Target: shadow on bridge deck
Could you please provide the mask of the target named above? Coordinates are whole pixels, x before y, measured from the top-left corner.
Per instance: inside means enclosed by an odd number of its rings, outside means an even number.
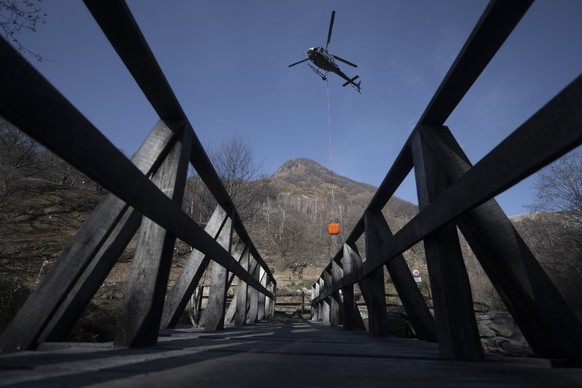
[[[206,332],[200,329],[181,329],[164,331],[156,346],[138,349],[116,348],[111,343],[99,344],[74,343],[43,344],[39,351],[30,351],[0,356],[0,386],[24,387],[75,386],[131,387],[136,386],[158,387],[207,386],[217,387],[264,386],[276,387],[321,386],[348,387],[386,384],[393,386],[427,385],[448,387],[473,385],[484,386],[582,386],[582,369],[552,369],[549,361],[540,359],[512,358],[488,354],[484,362],[452,361],[439,356],[437,344],[393,337],[375,338],[358,331],[351,332],[317,323],[295,319],[279,319],[238,328],[230,327],[220,332]]]

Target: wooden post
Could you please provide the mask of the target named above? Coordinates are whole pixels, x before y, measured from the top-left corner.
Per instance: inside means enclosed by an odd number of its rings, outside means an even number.
[[[436,327],[435,322],[421,293],[403,256],[400,254],[388,261],[386,267],[388,271],[413,327],[418,338],[423,340],[436,342],[437,338]],[[384,217],[381,212],[367,212],[366,215],[368,223],[366,227],[366,234],[375,246],[380,246],[393,236]],[[384,261],[386,257],[378,257],[371,260],[380,260]]]
[[[354,296],[354,285],[350,285],[342,288],[342,292],[344,299],[344,328],[350,330],[357,328],[365,331],[366,329]],[[362,261],[356,249],[346,243],[343,247],[342,264],[343,266],[344,276],[348,275],[361,265]],[[365,282],[361,282],[360,287],[364,286]]]
[[[327,298],[322,301],[321,306],[321,322],[324,324],[330,324],[330,305],[329,298]]]
[[[238,281],[234,296],[227,310],[225,318],[225,324],[230,323],[234,321],[236,326],[240,326],[244,325],[246,318],[246,300],[248,291],[246,282],[245,282],[239,278]],[[250,250],[247,244],[241,241],[240,240],[235,249],[235,256],[239,256],[239,261],[242,266],[248,270],[248,259]],[[236,318],[237,314],[242,314],[237,324]],[[231,279],[229,282],[229,288],[232,282]]]
[[[258,290],[250,286],[248,289],[249,294],[248,299],[249,304],[247,318],[247,323],[254,323],[257,321],[258,313],[258,294],[259,294]],[[257,262],[254,257],[250,256],[251,264],[251,273],[254,279],[259,280],[259,266]]]
[[[23,306],[2,334],[0,338],[0,352],[34,349],[45,340],[56,341],[64,339],[101,285],[141,222],[141,215],[115,196],[109,193],[100,203],[81,227],[43,281]],[[159,121],[131,160],[145,174],[154,173],[159,165],[158,159],[164,159],[176,138],[163,122]]]
[[[275,316],[275,304],[277,301],[276,302],[275,297],[277,294],[277,284],[274,280],[276,279],[272,279],[271,284],[271,288],[269,289],[273,295],[274,296],[272,300],[271,298],[271,313],[269,316],[270,318],[274,318]]]
[[[321,322],[322,320],[322,301],[320,301],[314,306],[315,308],[315,321],[317,322]],[[320,280],[318,279],[316,282],[316,294],[317,296],[321,295],[322,292]]]
[[[269,297],[270,296],[265,295],[265,308],[264,319],[268,320],[272,318],[275,297],[274,290],[274,279],[270,277],[266,276],[265,275],[266,282],[265,287],[270,291],[272,292],[273,298]]]
[[[327,318],[325,315],[325,300],[321,300],[318,305],[318,321],[326,323]],[[320,277],[318,280],[318,286],[319,292],[320,294],[324,293],[325,288],[324,279]]]
[[[343,303],[343,328],[347,330],[354,330],[355,312],[355,308],[356,308],[354,296],[354,288],[352,284],[342,287]],[[341,263],[342,261],[343,272],[344,276],[350,274],[352,271],[352,261],[351,256],[349,251],[350,249],[347,244],[343,244],[342,257]]]
[[[362,292],[367,295],[366,303],[368,310],[368,315],[369,333],[373,336],[387,336],[389,333],[386,307],[384,275],[384,269],[382,265],[367,277],[367,285],[366,289],[362,289]],[[370,216],[367,211],[364,216],[366,249],[366,256],[367,260],[377,261],[377,255],[375,251],[380,246],[378,241],[374,238],[373,221],[370,220]]]
[[[235,247],[233,256],[238,263],[244,268],[246,268],[248,262],[245,258],[245,254],[249,249],[249,245],[240,239]],[[235,293],[231,301],[226,310],[225,317],[225,324],[229,324],[233,322],[237,306],[236,300],[239,289],[238,285],[236,286]],[[242,280],[229,272],[227,282],[227,290],[230,290],[235,277],[238,279],[239,285]]]
[[[196,288],[207,267],[210,262],[210,258],[200,251],[193,249],[179,276],[168,293],[165,301],[161,324],[161,328],[174,328],[187,305],[189,299]],[[207,224],[205,230],[212,238],[216,239],[226,223],[228,216],[221,206],[217,206]]]
[[[433,299],[438,336],[439,350],[444,356],[459,359],[479,359],[483,358],[483,353],[474,313],[470,285],[463,259],[458,237],[456,225],[448,224],[425,238],[424,243]],[[419,206],[421,210],[428,206],[449,184],[443,172],[439,168],[420,136],[417,132],[411,143],[419,202]]]
[[[317,322],[318,318],[318,310],[316,305],[310,304],[311,316],[311,321]],[[312,285],[311,292],[311,300],[313,300],[319,296],[318,289],[318,285],[319,284],[315,283]]]
[[[540,357],[567,358],[569,362],[580,364],[582,357],[579,350],[582,346],[582,329],[581,324],[532,253],[495,200],[492,199],[459,217],[459,227],[474,253],[532,348]],[[471,163],[447,127],[421,127],[419,131],[452,182],[458,179],[473,167]],[[548,115],[558,115],[562,120],[562,110],[553,109],[544,113]]]
[[[233,319],[235,326],[239,327],[245,325],[247,316],[247,305],[248,287],[247,283],[239,279],[239,281],[237,285],[237,289],[235,293],[235,298],[234,302],[236,307]]]
[[[333,293],[331,297],[330,316],[330,326],[336,326],[340,324],[340,310],[341,312],[340,306],[344,304],[341,301],[339,291]],[[333,285],[339,281],[343,275],[341,267],[333,261],[331,263],[331,284]]]
[[[257,319],[258,314],[257,309],[257,300],[259,293],[255,288],[248,286],[247,289],[247,303],[246,310],[247,314],[246,323],[254,323]],[[254,277],[252,278],[258,279],[258,270],[259,264],[252,255],[249,255],[249,261],[248,272]]]
[[[203,299],[204,295],[204,288],[206,288],[202,285],[197,287],[196,287],[194,296],[193,317],[194,318],[192,323],[197,325],[201,318],[202,304]]]
[[[324,310],[323,323],[327,324],[331,324],[332,316],[331,318],[331,314],[333,299],[330,295],[330,297],[326,298],[324,302]],[[323,282],[325,290],[331,289],[332,283],[332,277],[329,264],[323,272]]]
[[[265,316],[265,311],[266,299],[264,294],[260,293],[258,295],[258,303],[257,320],[261,321],[264,320]],[[259,267],[259,279],[262,285],[266,286],[267,283],[266,274],[265,270],[261,267]]]
[[[141,237],[133,260],[130,280],[124,298],[124,305],[120,313],[114,343],[118,346],[138,347],[152,345],[157,343],[164,301],[174,248],[175,236],[145,217],[141,226]],[[182,137],[182,143],[176,143],[174,147],[154,177],[153,180],[177,205],[182,203],[191,148],[194,134],[191,130],[185,130]]]
[[[264,319],[268,320],[272,318],[272,313],[273,313],[272,309],[273,303],[273,299],[267,296],[265,296],[264,317]],[[267,278],[265,286],[268,290],[272,292],[273,288],[273,284],[271,280]]]
[[[228,270],[219,264],[213,261],[212,266],[211,282],[209,296],[206,309],[203,312],[200,326],[202,326],[208,331],[224,330],[224,323],[226,304],[226,300],[228,277]],[[226,250],[230,252],[232,237],[232,219],[228,218],[217,240]]]

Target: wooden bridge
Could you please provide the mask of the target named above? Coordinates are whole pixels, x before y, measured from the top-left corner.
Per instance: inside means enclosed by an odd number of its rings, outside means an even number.
[[[531,1],[491,1],[352,233],[312,287],[312,321],[274,318],[276,281],[251,240],[232,201],[207,156],[126,5],[120,1],[85,0],[87,6],[161,119],[130,161],[8,44],[0,39],[0,115],[107,189],[111,194],[104,198],[61,255],[61,259],[0,336],[0,385],[7,386],[169,386],[331,385],[380,384],[407,385],[413,383],[440,386],[492,385],[569,386],[582,385],[582,326],[493,197],[581,144],[582,138],[582,77],[577,78],[473,167],[444,123],[531,4]],[[507,358],[482,352],[469,284],[456,229],[461,231],[535,353],[536,358]],[[114,343],[76,344],[62,342],[138,229],[140,237]],[[414,168],[421,212],[394,235],[380,212],[405,177]],[[192,165],[219,204],[204,229],[181,209],[188,164]],[[393,280],[416,334],[417,339],[396,338],[389,333],[384,296],[384,266]],[[212,266],[211,290],[200,328],[174,329],[177,320],[207,267]],[[428,309],[401,254],[420,240],[424,242],[433,296],[434,314]],[[168,290],[168,276],[176,238],[195,248],[174,286]],[[363,295],[369,315],[367,334],[353,296],[356,283]],[[235,281],[237,293],[227,306],[226,289]],[[355,242],[364,237],[366,254],[360,255]]]

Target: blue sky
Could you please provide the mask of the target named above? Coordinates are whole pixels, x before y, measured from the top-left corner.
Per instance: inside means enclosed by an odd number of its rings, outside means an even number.
[[[356,1],[258,0],[239,1],[133,0],[127,2],[204,147],[217,147],[230,136],[242,136],[251,144],[256,160],[261,161],[264,172],[270,175],[288,159],[308,157],[346,177],[378,186],[386,174],[487,4],[484,0],[390,0]],[[582,72],[582,0],[537,0],[446,123],[474,164]],[[41,2],[48,15],[46,24],[39,27],[38,32],[19,36],[24,45],[47,59],[33,65],[77,107],[110,141],[130,155],[134,153],[158,119],[81,1],[53,0]],[[288,69],[288,65],[303,58],[306,48],[325,45],[331,11],[337,10],[329,51],[360,65],[357,69],[339,63],[342,70],[351,76],[358,74],[362,82],[362,94],[341,86],[342,81],[332,73],[329,77],[333,160],[329,154],[326,84],[304,64]],[[532,177],[496,197],[508,216],[523,213],[532,199]],[[417,204],[413,180],[409,177],[395,195]]]

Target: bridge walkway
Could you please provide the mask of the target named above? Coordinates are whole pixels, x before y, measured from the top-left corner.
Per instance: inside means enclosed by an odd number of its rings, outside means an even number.
[[[438,354],[438,344],[395,337],[372,337],[362,331],[349,331],[310,321],[279,318],[242,327],[228,327],[222,332],[208,332],[201,329],[176,329],[163,331],[156,346],[135,349],[115,347],[110,343],[95,344],[83,343],[44,343],[38,351],[27,351],[0,356],[0,387],[46,387],[50,386],[135,387],[262,387],[332,386],[337,387],[374,386],[424,386],[439,387],[492,386],[565,387],[582,386],[582,370],[578,368],[552,368],[550,360],[526,358],[511,358],[496,354],[487,354],[485,360],[479,362],[450,360]]]

